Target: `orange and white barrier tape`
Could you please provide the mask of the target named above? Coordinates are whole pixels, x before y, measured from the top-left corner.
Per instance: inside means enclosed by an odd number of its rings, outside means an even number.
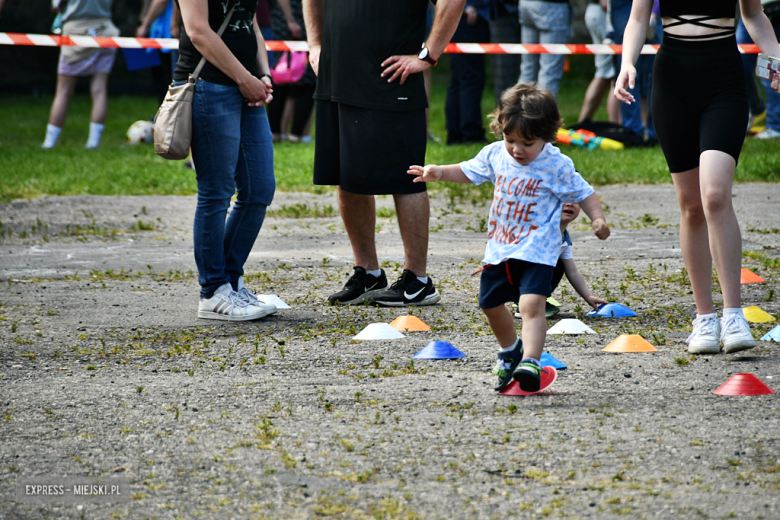
[[[178,40],[166,38],[101,37],[11,33],[0,33],[0,45],[43,46],[55,47],[64,46],[143,49],[178,49]],[[621,54],[622,45],[590,44],[505,44],[449,43],[444,53],[487,54],[561,54],[572,55]],[[267,50],[276,51],[308,51],[308,46],[305,41],[266,41]],[[755,44],[739,44],[741,53],[753,54],[761,52]],[[644,45],[641,54],[656,54],[659,45]]]

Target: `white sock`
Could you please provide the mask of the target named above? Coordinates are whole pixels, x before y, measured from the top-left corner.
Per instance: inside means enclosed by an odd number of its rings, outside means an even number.
[[[419,277],[418,275],[417,279],[421,282],[425,284],[429,283],[428,282],[428,278],[427,276],[423,277]]]
[[[505,348],[504,347],[500,347],[500,351],[504,351],[504,352],[513,350],[518,343],[517,339],[513,344]]]
[[[366,270],[366,273],[378,278],[381,276],[381,269],[378,269],[374,270]]]
[[[740,316],[744,315],[743,310],[740,308],[724,308],[723,311],[723,317],[726,318],[731,315],[740,315]]]
[[[47,126],[45,138],[42,148],[53,148],[55,145],[62,129],[62,128],[49,124]]]
[[[696,319],[705,318],[717,318],[717,314],[716,313],[702,314],[698,314],[697,312]]]
[[[103,124],[93,123],[91,121],[90,126],[89,138],[85,147],[88,149],[92,149],[97,147],[100,141],[104,126]]]

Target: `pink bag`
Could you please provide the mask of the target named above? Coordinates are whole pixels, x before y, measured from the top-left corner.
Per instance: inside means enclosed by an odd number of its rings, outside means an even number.
[[[308,61],[308,53],[303,51],[296,51],[292,52],[284,51],[281,55],[275,67],[271,72],[272,78],[274,84],[288,84],[298,82],[304,75]]]

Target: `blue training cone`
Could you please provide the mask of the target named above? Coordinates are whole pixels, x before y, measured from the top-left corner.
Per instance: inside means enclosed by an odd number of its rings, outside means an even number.
[[[780,342],[780,325],[778,325],[765,335],[761,339],[761,341],[771,341]]]
[[[454,359],[466,357],[466,355],[450,344],[443,341],[432,341],[412,357],[415,359]]]
[[[547,352],[543,352],[540,359],[540,365],[544,367],[545,366],[551,366],[558,370],[566,369],[567,366]]]
[[[621,304],[617,303],[611,303],[598,307],[600,308],[597,310],[592,311],[586,315],[592,317],[632,317],[637,316],[636,312]]]

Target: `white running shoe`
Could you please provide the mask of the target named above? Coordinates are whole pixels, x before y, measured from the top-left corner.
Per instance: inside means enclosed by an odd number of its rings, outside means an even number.
[[[715,314],[711,314],[695,318],[692,324],[692,331],[687,339],[688,347],[688,352],[694,354],[718,354],[720,351],[720,322]]]
[[[754,136],[754,138],[759,139],[773,139],[780,138],[780,131],[767,127],[761,131]]]
[[[727,317],[722,318],[721,323],[722,332],[720,336],[724,346],[724,352],[728,354],[756,347],[756,342],[752,334],[749,326],[746,320],[742,314],[732,314]]]
[[[228,282],[218,289],[211,298],[199,300],[198,318],[231,321],[248,321],[264,317],[268,314],[267,310],[257,306],[248,303],[234,290]]]
[[[272,304],[268,304],[258,299],[254,290],[244,285],[243,276],[238,278],[238,290],[236,291],[240,297],[250,304],[262,308],[266,311],[266,316],[274,313],[278,310],[276,306]]]

